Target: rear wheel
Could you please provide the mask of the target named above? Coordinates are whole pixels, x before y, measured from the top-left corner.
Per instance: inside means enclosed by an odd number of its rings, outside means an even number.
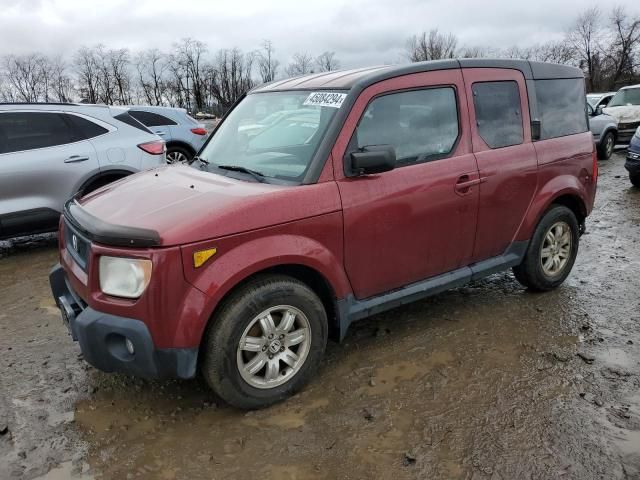
[[[607,132],[601,140],[598,146],[598,158],[602,160],[608,160],[613,153],[615,145],[615,136],[613,132]]]
[[[303,283],[286,276],[276,275],[258,278],[244,286],[226,301],[210,327],[203,346],[204,360],[202,364],[202,373],[207,382],[217,395],[230,404],[240,408],[251,409],[265,407],[289,397],[300,389],[312,378],[323,356],[327,339],[327,319],[323,304],[316,294]]]
[[[635,187],[640,188],[640,174],[629,174],[629,177],[631,182]]]
[[[173,146],[168,146],[166,155],[167,163],[172,164],[189,164],[194,156],[190,152],[185,149],[181,147]]]
[[[517,280],[525,286],[533,290],[542,291],[547,291],[555,288],[562,284],[569,274],[577,256],[579,241],[579,226],[575,215],[568,207],[557,205],[548,210],[538,225],[531,240],[523,262],[513,270]]]

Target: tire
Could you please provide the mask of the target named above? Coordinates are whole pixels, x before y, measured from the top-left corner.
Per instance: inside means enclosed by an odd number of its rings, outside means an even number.
[[[175,146],[168,146],[166,156],[168,164],[190,164],[192,160],[193,156],[187,149],[181,147]]]
[[[559,205],[553,205],[545,214],[537,226],[522,263],[513,268],[516,279],[525,286],[534,291],[549,291],[561,285],[569,274],[574,264],[577,255],[579,244],[579,228],[578,221],[575,215],[569,208]],[[556,232],[563,232],[559,239],[559,244],[550,241]],[[569,236],[569,244],[564,243],[565,239],[565,231]],[[560,225],[563,230],[557,230]],[[558,263],[554,260],[558,257]],[[551,266],[548,265],[551,258]]]
[[[597,148],[598,158],[602,160],[608,160],[613,153],[615,145],[615,136],[613,132],[609,131],[605,135],[601,140]]]
[[[262,408],[286,399],[301,389],[313,377],[325,352],[328,328],[326,312],[320,299],[307,285],[293,278],[281,275],[268,275],[251,281],[232,294],[224,303],[208,329],[203,346],[204,358],[201,367],[203,377],[216,395],[231,405],[243,409],[253,409]],[[284,325],[286,318],[292,323],[289,329]],[[269,324],[274,338],[267,334]],[[298,364],[291,353],[298,357]],[[308,334],[302,337],[301,331]],[[290,321],[292,313],[295,317]]]
[[[629,174],[629,177],[630,181],[635,187],[640,188],[640,174]]]

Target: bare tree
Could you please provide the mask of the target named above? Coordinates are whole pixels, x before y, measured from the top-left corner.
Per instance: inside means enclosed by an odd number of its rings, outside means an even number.
[[[30,54],[21,56],[11,55],[5,57],[4,61],[5,79],[9,86],[13,91],[17,99],[26,102],[35,102],[43,100],[47,101],[47,86],[45,69],[46,67],[46,58],[38,54]]]
[[[252,88],[253,84],[252,76],[253,54],[243,54],[238,48],[232,49],[225,49],[218,52],[214,63],[209,73],[209,90],[212,98],[217,104],[223,113],[227,111],[239,97]]]
[[[100,87],[99,76],[99,69],[97,63],[95,49],[87,47],[81,47],[76,53],[74,60],[75,67],[78,78],[78,85],[81,97],[85,101],[89,103],[98,103],[99,99],[99,91]]]
[[[610,83],[610,87],[619,87],[626,81],[635,78],[635,70],[638,66],[637,54],[636,50],[640,44],[640,17],[630,15],[621,7],[616,7],[611,14],[611,20],[613,35],[612,45],[609,50],[608,58],[612,65],[612,71]]]
[[[265,40],[262,45],[262,49],[258,52],[257,57],[258,69],[263,83],[271,82],[275,79],[280,62],[274,58],[274,48],[270,40]]]
[[[451,33],[441,33],[436,29],[432,29],[429,33],[423,32],[419,35],[415,35],[408,40],[406,48],[409,60],[413,62],[451,58],[455,58],[458,42],[457,37]]]
[[[326,72],[336,70],[340,68],[340,62],[335,57],[335,51],[325,51],[317,57],[315,61],[319,72]]]
[[[199,110],[203,109],[205,105],[205,84],[204,80],[205,58],[207,47],[205,43],[191,38],[186,38],[174,45],[175,53],[174,59],[178,61],[183,70],[183,76],[187,91],[193,99],[193,107]],[[187,95],[187,104],[190,108],[191,103]],[[189,87],[189,81],[191,82]]]
[[[298,52],[293,55],[292,60],[287,67],[286,70],[287,75],[291,77],[302,75],[310,73],[313,73],[313,58],[308,53],[302,52]]]
[[[71,77],[67,71],[67,65],[61,56],[57,56],[50,59],[48,63],[48,74],[49,78],[48,83],[49,95],[51,99],[60,102],[68,102],[72,100],[74,95],[73,88],[73,82]]]
[[[596,71],[599,64],[598,60],[600,51],[600,42],[602,38],[601,17],[601,13],[598,7],[593,7],[584,11],[579,15],[567,34],[567,42],[573,49],[577,58],[587,74],[587,83],[589,91],[593,91],[600,88],[600,72]]]
[[[162,105],[165,99],[167,84],[165,77],[167,70],[166,56],[158,49],[154,48],[139,53],[136,57],[134,62],[138,76],[138,82],[145,102],[150,105]]]

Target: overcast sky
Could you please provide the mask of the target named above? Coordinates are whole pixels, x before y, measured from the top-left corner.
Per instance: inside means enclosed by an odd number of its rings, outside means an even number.
[[[168,50],[177,39],[190,36],[206,42],[212,51],[222,48],[239,47],[244,50],[254,50],[265,39],[271,39],[281,62],[285,65],[295,51],[306,51],[315,56],[325,50],[333,50],[344,67],[401,62],[407,38],[412,34],[438,27],[442,31],[451,31],[458,36],[461,45],[478,45],[502,48],[516,44],[522,47],[560,38],[579,12],[590,4],[581,0],[538,0],[531,2],[516,0],[322,0],[99,0],[0,0],[0,55],[37,52],[70,54],[80,46],[102,43],[110,47],[127,47],[133,50],[155,47]],[[625,6],[629,11],[640,11],[640,0],[601,0],[596,4],[606,11],[617,5]]]

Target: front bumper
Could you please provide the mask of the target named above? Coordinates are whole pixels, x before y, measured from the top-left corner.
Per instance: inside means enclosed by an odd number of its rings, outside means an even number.
[[[78,341],[84,357],[88,363],[105,372],[119,372],[147,378],[194,378],[196,371],[198,348],[178,348],[156,349],[149,331],[145,323],[139,320],[99,312],[87,306],[72,289],[68,282],[63,268],[58,264],[51,271],[49,277],[52,293],[61,312],[64,322],[68,327],[73,339]],[[125,342],[127,338],[135,348],[133,354],[128,351]]]
[[[633,129],[623,130],[619,130],[618,133],[616,143],[621,144],[629,144],[634,136],[637,129]]]

